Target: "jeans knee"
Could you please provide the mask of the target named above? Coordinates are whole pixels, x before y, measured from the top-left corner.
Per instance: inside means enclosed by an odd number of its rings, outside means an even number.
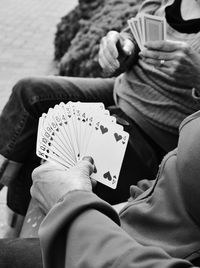
[[[12,97],[20,102],[24,103],[24,105],[32,104],[33,101],[34,103],[34,99],[38,97],[38,89],[40,88],[39,83],[40,85],[40,79],[36,77],[30,77],[26,78],[23,78],[18,81],[13,88],[12,93]]]
[[[15,97],[19,97],[18,98],[27,100],[31,98],[30,97],[36,94],[35,91],[35,90],[37,87],[38,82],[36,81],[39,79],[32,77],[34,78],[30,77],[31,78],[25,78],[21,79],[17,82],[13,88],[12,93]]]

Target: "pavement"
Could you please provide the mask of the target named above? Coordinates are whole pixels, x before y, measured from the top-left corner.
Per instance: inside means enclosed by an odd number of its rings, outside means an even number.
[[[78,4],[78,0],[13,0],[0,0],[1,4],[0,13],[0,113],[9,97],[13,85],[20,79],[24,77],[31,76],[51,75],[56,73],[55,63],[53,62],[54,52],[54,37],[56,30],[56,26],[60,21],[61,17],[65,15]],[[6,194],[7,190],[5,187],[0,193],[0,237],[1,237],[4,224],[5,224],[7,215],[6,208]]]

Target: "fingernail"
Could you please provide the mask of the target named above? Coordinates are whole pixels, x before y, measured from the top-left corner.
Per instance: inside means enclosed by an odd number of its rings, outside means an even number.
[[[88,156],[84,156],[82,159],[82,160],[87,161],[89,161],[93,166],[94,162],[94,161],[92,157]]]
[[[94,168],[93,173],[97,173],[97,170],[95,165]]]

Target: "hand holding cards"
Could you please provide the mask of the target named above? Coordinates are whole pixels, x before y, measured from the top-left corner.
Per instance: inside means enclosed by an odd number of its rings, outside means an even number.
[[[129,136],[129,134],[123,130],[122,126],[116,123],[115,117],[109,115],[109,111],[105,109],[103,103],[94,103],[68,102],[67,104],[61,103],[53,108],[49,109],[47,114],[42,115],[39,120],[36,153],[40,158],[58,163],[67,169],[73,166],[85,156],[91,156],[94,160],[96,172],[91,175],[92,178],[114,189],[116,188],[122,163],[126,148]]]
[[[141,51],[144,48],[144,44],[149,41],[165,40],[166,38],[166,22],[165,18],[153,15],[151,15],[143,13],[137,15],[137,16],[128,20],[128,24],[135,39]]]

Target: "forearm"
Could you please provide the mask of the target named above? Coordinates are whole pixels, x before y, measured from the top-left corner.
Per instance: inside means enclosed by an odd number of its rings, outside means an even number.
[[[68,267],[73,268],[80,268],[84,267],[91,268],[100,268],[105,267],[118,268],[141,267],[139,268],[155,267],[153,268],[194,267],[186,261],[172,258],[159,248],[151,247],[145,247],[139,244],[119,227],[119,218],[110,205],[101,200],[92,193],[78,191],[73,192],[66,196],[64,200],[55,206],[48,215],[42,225],[40,231],[41,246],[42,246],[45,268],[57,267],[64,268]]]

